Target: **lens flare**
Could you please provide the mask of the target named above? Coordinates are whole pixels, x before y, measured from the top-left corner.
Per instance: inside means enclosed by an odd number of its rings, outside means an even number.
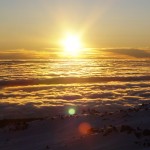
[[[74,115],[76,112],[77,111],[73,108],[70,108],[68,111],[69,115]]]
[[[91,125],[89,123],[85,122],[83,124],[82,122],[79,126],[79,128],[78,128],[80,133],[84,135],[88,134],[89,130],[91,129]]]

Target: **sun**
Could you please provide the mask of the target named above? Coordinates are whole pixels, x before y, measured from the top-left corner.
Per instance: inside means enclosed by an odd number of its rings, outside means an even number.
[[[79,37],[80,36],[74,35],[70,35],[66,36],[66,37],[62,42],[62,46],[63,44],[65,54],[71,56],[78,56],[82,49],[82,46],[81,41]]]

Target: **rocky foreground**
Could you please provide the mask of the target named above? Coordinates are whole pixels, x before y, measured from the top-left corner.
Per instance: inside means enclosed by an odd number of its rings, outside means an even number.
[[[0,121],[0,150],[43,150],[45,149],[58,150],[95,150],[149,150],[150,148],[150,103],[146,103],[148,104],[143,104],[137,107],[126,109],[122,109],[117,111],[111,112],[104,112],[102,113],[97,110],[93,109],[84,109],[81,114],[69,115],[59,115],[51,117],[41,118],[19,119],[9,119]]]

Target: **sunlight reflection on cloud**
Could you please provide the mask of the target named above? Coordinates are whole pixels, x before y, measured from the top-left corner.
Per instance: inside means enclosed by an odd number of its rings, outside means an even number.
[[[8,62],[4,62],[3,67],[4,72],[0,73],[0,77],[5,79],[0,81],[0,111],[1,117],[9,116],[9,117],[21,115],[26,116],[41,116],[54,114],[75,114],[81,113],[83,108],[95,108],[100,110],[98,111],[110,111],[124,107],[130,107],[135,106],[139,104],[143,101],[145,102],[149,100],[150,92],[149,82],[150,78],[147,70],[149,65],[147,61],[143,61],[141,66],[141,62],[136,60],[133,64],[132,60],[127,62],[123,60],[120,61],[116,60],[103,60],[103,62],[95,60],[91,60],[71,61],[61,61],[62,65],[60,65],[58,60],[50,61],[49,62],[45,61],[41,63],[39,60],[34,62],[30,60],[25,62],[24,61]],[[72,108],[76,111],[71,110],[70,113],[67,110]],[[12,76],[7,76],[8,80],[4,77],[8,74]],[[20,74],[17,77],[16,74]],[[143,78],[143,74],[146,75]],[[31,77],[32,73],[34,75]],[[145,65],[145,68],[142,66]],[[57,77],[56,79],[55,74]]]

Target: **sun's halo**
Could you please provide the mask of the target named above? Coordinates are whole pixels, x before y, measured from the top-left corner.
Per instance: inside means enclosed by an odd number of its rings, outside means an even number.
[[[62,42],[62,46],[63,44],[65,54],[71,56],[78,56],[81,51],[82,47],[82,45],[79,37],[75,35],[68,35]]]

